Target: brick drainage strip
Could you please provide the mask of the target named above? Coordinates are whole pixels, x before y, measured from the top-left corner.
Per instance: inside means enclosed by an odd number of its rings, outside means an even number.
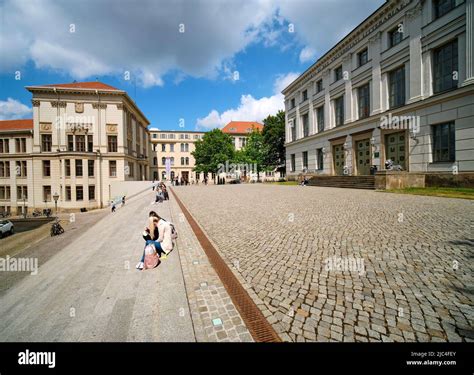
[[[211,264],[219,277],[240,314],[253,338],[257,342],[281,342],[280,338],[273,328],[266,319],[260,310],[225,262],[182,202],[172,188],[169,188],[183,212],[199,242],[204,250]]]

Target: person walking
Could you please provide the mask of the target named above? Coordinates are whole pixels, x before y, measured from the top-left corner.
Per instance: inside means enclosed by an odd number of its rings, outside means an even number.
[[[111,201],[111,211],[112,213],[116,211],[116,206],[114,202],[115,201]]]

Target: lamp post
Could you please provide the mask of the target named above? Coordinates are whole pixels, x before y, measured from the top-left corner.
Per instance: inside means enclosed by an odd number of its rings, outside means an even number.
[[[56,191],[55,194],[54,193],[53,197],[55,204],[55,212],[57,218],[57,202],[59,198],[59,195]]]

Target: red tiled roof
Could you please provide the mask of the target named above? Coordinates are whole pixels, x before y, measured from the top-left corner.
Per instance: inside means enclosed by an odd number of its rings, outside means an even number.
[[[18,120],[0,120],[0,131],[11,130],[28,130],[33,129],[33,119],[20,119]]]
[[[116,88],[101,82],[94,81],[92,82],[77,82],[61,84],[55,84],[41,85],[38,87],[47,87],[68,88],[91,89],[104,90],[111,90],[120,91],[120,90]]]
[[[221,130],[225,133],[232,134],[246,134],[252,132],[253,129],[257,129],[260,131],[264,130],[263,129],[263,124],[257,123],[259,122],[237,121],[231,121]]]

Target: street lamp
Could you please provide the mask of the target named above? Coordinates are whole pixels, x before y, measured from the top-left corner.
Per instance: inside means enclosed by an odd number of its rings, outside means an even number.
[[[53,198],[55,203],[55,207],[56,215],[57,217],[57,202],[59,198],[59,195],[56,191],[54,195],[53,196]]]

